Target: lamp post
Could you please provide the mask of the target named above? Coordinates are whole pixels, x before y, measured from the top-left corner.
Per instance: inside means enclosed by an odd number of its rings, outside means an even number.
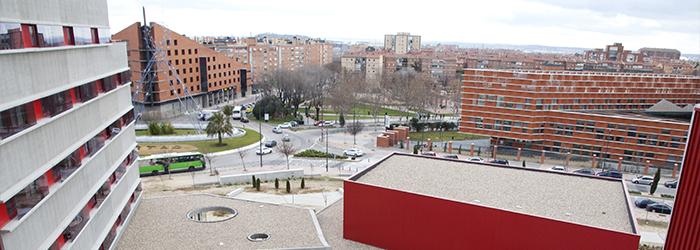
[[[597,155],[598,154],[593,154],[592,164],[592,168],[596,168],[596,163],[597,157],[596,159]]]
[[[648,174],[649,164],[650,166],[650,160],[646,160],[645,163],[646,163],[645,166],[643,174],[646,175]]]
[[[622,163],[623,157],[619,157],[618,160],[618,171],[621,172],[622,170],[621,171],[622,167]]]
[[[264,119],[264,115],[265,113],[264,109],[264,105],[259,105],[263,107],[261,107],[261,112],[260,112],[258,117],[259,129],[259,140],[260,138],[259,147],[259,164],[262,169],[263,165],[263,155],[262,148],[263,144],[262,139],[263,141],[262,127],[262,123],[261,118]],[[258,101],[258,96],[256,96],[255,98],[256,104]]]
[[[676,176],[678,168],[678,163],[674,163],[674,166],[672,174],[672,178],[676,178]]]

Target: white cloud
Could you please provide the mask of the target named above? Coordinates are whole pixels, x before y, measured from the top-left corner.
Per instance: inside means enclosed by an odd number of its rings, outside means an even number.
[[[693,10],[692,6],[700,7],[700,2],[688,0],[677,0],[672,4],[663,4],[648,0],[619,0],[614,5],[608,2],[582,1],[574,4],[567,1],[537,0],[522,1],[512,0],[464,1],[433,0],[429,1],[387,1],[365,0],[343,1],[312,0],[292,1],[267,0],[253,1],[200,0],[196,1],[174,0],[108,0],[110,11],[110,21],[114,32],[142,19],[140,7],[145,5],[149,21],[156,21],[180,33],[191,35],[227,35],[242,36],[267,32],[304,35],[334,39],[347,39],[381,41],[384,34],[404,31],[422,35],[425,41],[440,41],[486,43],[531,44],[577,47],[602,47],[613,42],[622,42],[628,47],[634,49],[641,47],[661,47],[676,48],[685,53],[700,53],[700,11]]]

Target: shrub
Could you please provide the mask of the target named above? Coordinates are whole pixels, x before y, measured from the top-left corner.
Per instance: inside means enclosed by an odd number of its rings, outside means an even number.
[[[305,188],[305,181],[303,177],[302,177],[300,186],[302,190],[303,189]]]
[[[254,189],[256,186],[256,179],[254,174],[252,177],[252,182],[251,182],[253,186]]]
[[[413,154],[418,154],[419,145],[418,147],[418,145],[414,145],[413,150]]]
[[[287,193],[291,193],[291,189],[290,182],[288,179],[286,182],[286,191]]]
[[[161,131],[159,130],[161,129],[157,122],[150,122],[148,125],[148,131],[150,135],[159,135]]]
[[[661,194],[661,197],[666,198],[673,198],[676,196],[672,195],[666,194]]]
[[[256,181],[256,190],[259,191],[260,191],[261,185],[261,180],[258,178]]]
[[[274,181],[275,189],[279,189],[279,182],[278,178],[275,178],[275,183]]]
[[[337,155],[330,153],[327,154],[324,152],[312,149],[308,149],[294,155],[294,156],[301,157],[321,158],[325,158],[327,156],[330,158],[342,159],[346,159],[347,157],[345,156]]]
[[[161,123],[160,124],[160,133],[164,135],[174,134],[175,132],[175,130],[172,124],[168,122],[163,122]]]

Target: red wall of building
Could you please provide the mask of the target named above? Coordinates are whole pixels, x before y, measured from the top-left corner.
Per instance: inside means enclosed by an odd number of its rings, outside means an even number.
[[[344,181],[344,238],[386,249],[638,249],[639,236],[521,214],[480,206],[404,192],[362,184],[351,181]]]
[[[682,166],[675,202],[666,242],[665,249],[669,250],[692,249],[700,249],[700,199],[697,198],[700,196],[700,108],[696,106],[688,140],[684,160]]]

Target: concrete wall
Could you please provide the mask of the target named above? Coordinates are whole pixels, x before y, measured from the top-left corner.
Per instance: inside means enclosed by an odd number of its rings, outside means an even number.
[[[80,232],[72,243],[71,249],[99,249],[100,245],[107,235],[120,214],[129,201],[131,195],[140,183],[139,176],[138,165],[135,163],[128,167],[127,173],[122,178],[116,185],[105,201],[101,205],[92,217],[84,229]]]
[[[219,176],[219,181],[221,185],[228,184],[233,184],[250,183],[254,174],[256,179],[260,179],[262,181],[268,181],[276,179],[274,178],[282,179],[298,177],[303,177],[304,175],[303,169],[292,169],[288,170],[269,171],[232,175],[225,175]]]
[[[344,184],[344,211],[343,234],[344,238],[385,249],[621,249],[634,250],[638,248],[639,235],[613,231],[518,213],[493,208],[384,188],[346,180]]]
[[[0,174],[0,200],[6,200],[26,186],[69,155],[75,150],[131,109],[131,101],[130,85],[126,84],[84,103],[75,106],[71,109],[54,117],[40,120],[38,124],[17,134],[18,137],[0,142],[0,157],[3,163],[13,163],[2,165],[2,174]],[[32,152],[30,155],[17,152]],[[133,137],[133,132],[126,131],[123,133],[131,133]],[[136,140],[132,138],[132,142]]]
[[[0,82],[13,84],[3,84],[0,94],[0,110],[17,106],[57,92],[66,90],[116,73],[128,70],[125,43],[116,43],[108,45],[67,46],[55,48],[44,48],[0,51],[0,68],[3,72],[0,76]],[[0,2],[1,10],[5,7]]]
[[[47,249],[58,236],[63,231],[89,200],[99,189],[119,165],[136,146],[133,122],[113,139],[107,142],[103,148],[91,157],[85,159],[81,167],[62,183],[58,184],[57,189],[43,200],[40,204],[22,218],[17,226],[9,233],[3,233],[2,238],[5,249]],[[6,229],[12,224],[8,224],[5,228]]]
[[[98,25],[104,27],[109,26],[107,0],[92,0],[88,1],[82,0],[0,0],[0,20],[20,20],[27,23],[41,23],[52,24],[50,23],[69,25],[88,25],[93,26]]]

